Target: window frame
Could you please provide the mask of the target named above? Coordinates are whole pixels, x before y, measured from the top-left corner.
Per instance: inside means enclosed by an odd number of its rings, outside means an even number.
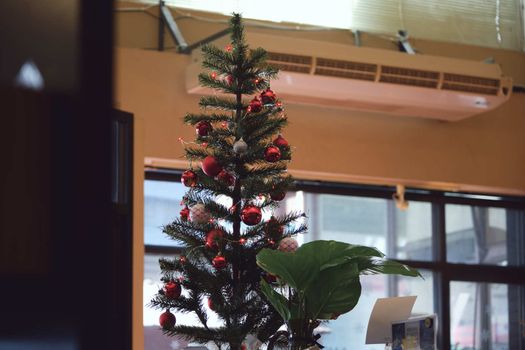
[[[520,217],[521,223],[525,223],[525,197],[491,195],[481,199],[479,193],[454,192],[414,189],[407,188],[405,194],[406,201],[418,201],[430,203],[432,212],[432,234],[433,260],[429,261],[408,260],[396,259],[415,268],[424,269],[433,273],[434,309],[439,316],[440,327],[438,329],[438,349],[450,349],[450,282],[461,282],[499,283],[517,286],[520,291],[509,293],[509,299],[513,298],[513,302],[520,306],[517,310],[510,308],[521,315],[521,319],[525,318],[525,279],[520,276],[525,276],[525,264],[521,266],[505,266],[474,264],[452,263],[447,261],[447,250],[445,218],[445,205],[450,204],[456,204],[483,207],[495,207],[509,209],[521,210]],[[353,184],[306,180],[296,180],[294,190],[320,194],[329,194],[359,197],[391,199],[395,190],[390,186],[385,186]],[[145,168],[145,180],[150,180],[180,182],[182,171],[164,168]],[[145,253],[174,255],[182,252],[182,247],[145,245]],[[519,240],[517,249],[523,251],[525,256],[525,226],[521,225],[521,240]],[[509,321],[509,341],[512,332],[520,334],[520,325],[511,325]],[[513,344],[513,348],[524,348],[523,337],[518,336],[516,341],[520,344]]]

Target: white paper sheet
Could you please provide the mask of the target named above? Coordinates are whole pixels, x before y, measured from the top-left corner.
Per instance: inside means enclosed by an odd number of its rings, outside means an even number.
[[[374,306],[369,320],[366,338],[366,344],[383,344],[391,342],[391,323],[395,321],[404,320],[409,318],[414,304],[417,297],[415,296],[404,297],[378,298]]]

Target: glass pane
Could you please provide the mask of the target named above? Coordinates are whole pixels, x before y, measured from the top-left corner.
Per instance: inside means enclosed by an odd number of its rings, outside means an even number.
[[[509,341],[509,289],[513,287],[503,284],[494,284],[470,282],[451,282],[450,289],[451,344],[453,349],[463,350],[480,349],[513,349]],[[512,324],[519,325],[520,320],[510,320]]]
[[[180,204],[186,189],[181,183],[177,182],[149,180],[145,180],[144,187],[144,241],[146,245],[166,245],[173,246],[178,244],[166,236],[162,231],[162,227],[179,217],[179,213],[182,208]]]
[[[392,200],[350,196],[306,193],[304,197],[304,208],[309,218],[308,222],[310,235],[304,238],[308,241],[319,239],[337,240],[349,243],[376,247],[389,257],[400,259],[432,261],[432,226],[431,203],[411,201],[408,209],[404,211],[398,210]]]
[[[425,202],[410,201],[408,209],[403,211],[398,209],[393,204],[391,207],[395,214],[396,253],[395,256],[398,259],[428,261],[433,260],[432,243],[432,208],[431,203]]]
[[[450,204],[445,207],[447,249],[447,261],[457,263],[501,265],[521,265],[522,258],[515,252],[520,232],[524,229],[512,224],[516,217],[517,212],[502,208],[482,207],[463,205]]]
[[[433,284],[434,282],[433,272],[421,269],[418,271],[422,274],[423,278],[416,278],[401,276],[390,276],[390,278],[396,281],[397,287],[397,292],[395,296],[417,296],[417,298],[412,311],[412,316],[421,316],[435,313],[434,306]]]

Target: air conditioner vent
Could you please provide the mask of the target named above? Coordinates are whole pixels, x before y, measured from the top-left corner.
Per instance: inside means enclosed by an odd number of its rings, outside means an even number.
[[[439,73],[430,71],[412,69],[396,67],[392,66],[382,66],[381,70],[381,74],[394,75],[406,77],[406,76],[411,77],[424,79],[437,80],[439,79]]]
[[[400,76],[381,75],[380,82],[396,84],[405,85],[416,86],[420,87],[435,88],[437,87],[438,83],[437,81],[427,80],[418,79]]]
[[[498,89],[494,88],[490,88],[478,86],[470,85],[465,85],[450,83],[443,83],[442,88],[444,90],[449,90],[467,92],[475,93],[479,93],[489,95],[494,95],[494,96],[498,95]]]
[[[352,79],[362,80],[375,81],[375,74],[369,74],[360,72],[352,71],[337,70],[322,68],[317,67],[314,74],[316,75],[329,76],[345,78]]]
[[[267,63],[276,67],[283,71],[287,71],[305,73],[310,73],[312,62],[312,57],[306,56],[287,54],[272,52],[268,52],[268,56]]]
[[[456,74],[444,73],[444,78],[443,82],[442,89],[447,90],[462,91],[466,92],[479,93],[490,95],[498,95],[500,84],[500,80],[495,79],[491,79],[480,77],[461,75]]]
[[[324,58],[317,58],[316,61],[315,75],[319,75],[339,77],[353,79],[374,81],[377,69],[377,65],[371,64],[348,61],[328,59]]]
[[[444,73],[444,82],[454,82],[462,84],[479,85],[489,87],[499,88],[500,84],[500,80],[472,76],[460,75],[456,74]]]

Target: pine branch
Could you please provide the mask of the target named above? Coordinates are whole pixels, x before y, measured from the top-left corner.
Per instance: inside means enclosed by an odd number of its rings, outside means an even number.
[[[269,163],[257,165],[249,169],[246,173],[248,178],[255,178],[257,179],[262,177],[266,177],[279,175],[286,171],[287,167],[286,163],[279,162],[277,163]]]
[[[239,106],[235,100],[222,98],[215,96],[204,96],[200,98],[199,105],[203,108],[211,108],[231,111],[235,111],[239,108],[244,109],[248,106],[241,104]]]
[[[214,62],[224,62],[225,65],[235,65],[236,63],[232,54],[233,53],[226,52],[215,46],[210,44],[204,44],[201,48],[205,61]]]
[[[201,327],[193,326],[180,325],[172,328],[173,329],[165,330],[163,333],[169,336],[177,336],[187,341],[192,341],[198,343],[205,344],[211,341],[216,341],[222,344],[226,343],[228,341],[224,337],[224,328],[210,328],[206,329]]]
[[[202,229],[197,228],[191,223],[177,219],[170,224],[163,227],[163,232],[173,239],[182,243],[188,246],[196,246],[203,245],[203,241],[205,233]]]
[[[218,122],[226,121],[227,122],[232,120],[232,117],[228,115],[224,114],[219,114],[215,113],[209,114],[199,114],[187,113],[184,118],[184,123],[195,125],[200,122],[202,121],[206,121],[211,123]]]
[[[214,78],[208,74],[202,73],[198,75],[198,77],[200,85],[206,87],[213,88],[211,89],[219,90],[225,93],[233,94],[237,92],[236,86],[231,85],[227,82],[221,79],[215,78]]]
[[[256,140],[262,140],[268,138],[277,133],[288,124],[287,118],[274,118],[276,119],[271,119],[267,121],[264,125],[256,129],[245,129],[245,140],[247,143]]]

